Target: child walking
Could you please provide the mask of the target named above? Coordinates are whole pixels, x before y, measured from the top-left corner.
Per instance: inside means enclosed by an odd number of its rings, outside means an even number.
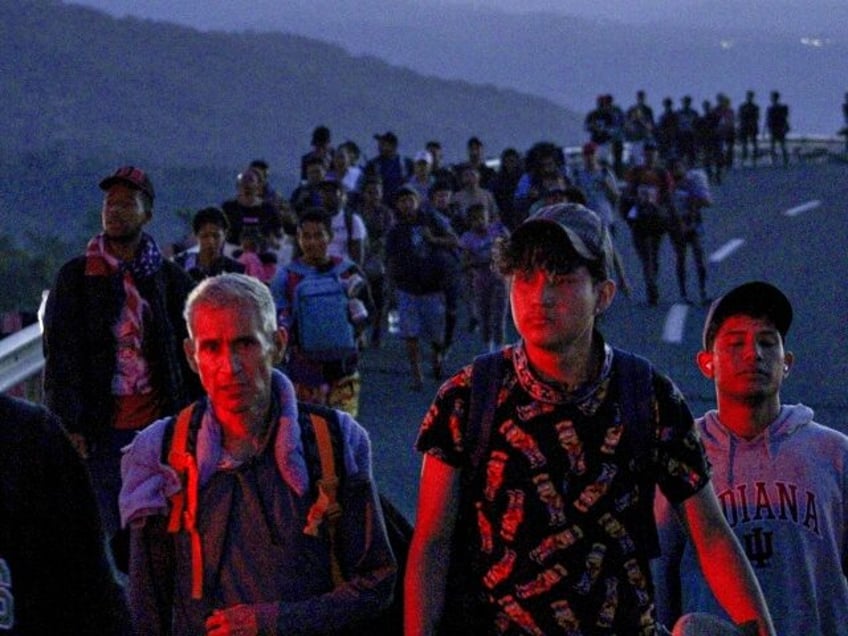
[[[464,266],[470,271],[474,311],[480,323],[482,339],[486,350],[490,352],[495,351],[503,345],[504,339],[506,312],[506,284],[504,279],[491,268],[492,248],[497,238],[509,236],[505,225],[499,220],[491,220],[486,206],[477,203],[468,207],[467,219],[471,228],[460,236],[460,245],[462,249]]]

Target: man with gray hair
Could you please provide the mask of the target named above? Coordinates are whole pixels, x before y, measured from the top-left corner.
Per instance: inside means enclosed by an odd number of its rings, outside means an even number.
[[[136,623],[148,634],[244,634],[333,633],[377,614],[390,601],[396,570],[372,476],[370,444],[366,431],[346,413],[296,402],[293,384],[273,366],[280,361],[287,343],[286,331],[277,327],[275,304],[268,288],[259,281],[237,273],[205,279],[189,296],[184,313],[190,334],[183,345],[190,365],[198,374],[207,396],[191,406],[188,436],[182,436],[174,418],[160,419],[142,432],[127,451],[122,464],[121,521],[130,527],[129,603]],[[336,499],[341,509],[339,521],[330,523],[319,507],[325,484],[316,441],[319,431],[312,417],[324,417],[338,445],[338,488]],[[172,467],[163,463],[170,446],[185,442],[195,474],[183,484]],[[187,508],[183,523],[169,529],[168,516],[183,493]]]

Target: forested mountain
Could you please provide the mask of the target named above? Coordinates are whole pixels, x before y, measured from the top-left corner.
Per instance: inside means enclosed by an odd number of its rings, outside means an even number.
[[[579,142],[582,118],[547,100],[489,86],[426,77],[367,56],[353,56],[338,47],[299,36],[280,34],[201,32],[182,26],[134,18],[117,19],[95,10],[50,0],[0,0],[0,198],[0,267],[8,270],[11,246],[23,244],[49,249],[54,260],[81,249],[84,240],[96,226],[100,195],[96,182],[120,163],[137,163],[151,172],[158,194],[152,231],[163,242],[185,230],[184,214],[232,196],[236,173],[252,159],[262,157],[271,163],[274,184],[285,193],[295,185],[300,155],[308,149],[311,130],[319,123],[331,127],[335,143],[352,138],[369,155],[375,151],[374,133],[393,130],[401,139],[401,152],[411,155],[431,137],[443,141],[449,159],[457,160],[471,134],[483,138],[492,154],[509,145],[524,150],[543,138],[563,144]]]

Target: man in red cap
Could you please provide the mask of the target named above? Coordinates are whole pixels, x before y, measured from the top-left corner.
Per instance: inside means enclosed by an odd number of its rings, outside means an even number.
[[[181,310],[194,281],[180,267],[164,259],[153,238],[142,230],[152,217],[155,192],[148,174],[136,167],[126,165],[100,182],[100,188],[105,192],[101,211],[102,231],[89,241],[85,254],[74,258],[61,267],[47,301],[44,322],[45,373],[44,384],[46,405],[61,419],[78,451],[88,462],[107,538],[111,538],[118,530],[117,502],[120,485],[120,449],[131,441],[136,431],[162,415],[173,413],[199,391],[180,348],[187,334]]]

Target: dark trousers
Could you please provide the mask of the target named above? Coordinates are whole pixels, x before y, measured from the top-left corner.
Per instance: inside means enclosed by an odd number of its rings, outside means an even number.
[[[706,269],[704,253],[700,238],[699,229],[689,229],[672,233],[671,238],[675,252],[677,280],[681,297],[687,300],[687,276],[686,265],[687,247],[691,247],[699,288],[700,299],[706,301]]]
[[[631,228],[634,247],[641,262],[646,289],[648,303],[653,306],[658,303],[659,295],[657,281],[659,266],[659,251],[664,232],[640,228],[638,224],[634,224]]]

